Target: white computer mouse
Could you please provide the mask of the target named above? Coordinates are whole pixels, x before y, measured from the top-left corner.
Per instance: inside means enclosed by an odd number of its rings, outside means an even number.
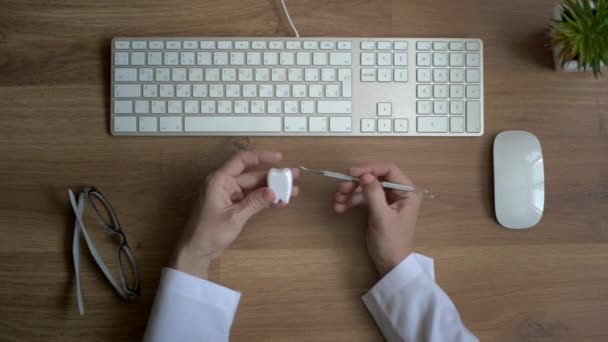
[[[493,150],[494,168],[495,212],[499,223],[506,228],[519,229],[529,228],[537,224],[543,215],[545,190],[544,185],[544,168],[543,157],[540,143],[536,136],[526,131],[513,130],[500,133],[495,137]]]

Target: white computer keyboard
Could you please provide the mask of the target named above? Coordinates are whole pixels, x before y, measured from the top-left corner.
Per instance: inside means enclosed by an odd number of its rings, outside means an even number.
[[[116,38],[112,40],[111,95],[111,130],[114,135],[250,135],[359,136],[481,136],[484,130],[483,69],[483,45],[480,39],[368,38],[167,38]]]

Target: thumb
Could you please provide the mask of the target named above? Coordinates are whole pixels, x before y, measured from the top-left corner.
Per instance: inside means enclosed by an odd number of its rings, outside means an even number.
[[[388,209],[388,204],[386,200],[386,196],[383,188],[379,181],[373,176],[369,174],[366,174],[360,177],[360,183],[362,190],[364,196],[367,202],[372,213],[379,214],[383,212]]]
[[[253,216],[262,210],[266,208],[274,202],[275,194],[270,188],[265,187],[256,190],[250,193],[237,204],[236,213],[239,217],[239,220],[244,223]]]

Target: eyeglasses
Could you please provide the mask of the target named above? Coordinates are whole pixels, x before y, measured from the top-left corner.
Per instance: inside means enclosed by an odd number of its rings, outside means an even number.
[[[84,307],[81,290],[79,269],[80,263],[79,259],[80,253],[80,235],[83,235],[89,250],[98,266],[112,286],[123,300],[134,299],[140,296],[140,276],[133,252],[128,245],[126,237],[121,227],[116,214],[106,197],[94,187],[88,187],[78,194],[78,201],[73,191],[69,190],[70,202],[76,218],[74,229],[73,244],[72,249],[76,280],[78,308],[81,315],[84,314]],[[94,245],[91,239],[84,222],[84,209],[87,204],[92,208],[96,216],[108,233],[119,237],[119,243],[116,251],[119,267],[120,265],[120,278],[121,284],[119,285],[102,259]],[[130,285],[127,280],[127,276],[134,281]],[[129,268],[126,272],[125,265]]]

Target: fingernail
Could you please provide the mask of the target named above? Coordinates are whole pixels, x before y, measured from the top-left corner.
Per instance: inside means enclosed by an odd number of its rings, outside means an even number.
[[[374,178],[372,175],[368,174],[364,174],[360,179],[363,184],[369,184],[373,182]]]

